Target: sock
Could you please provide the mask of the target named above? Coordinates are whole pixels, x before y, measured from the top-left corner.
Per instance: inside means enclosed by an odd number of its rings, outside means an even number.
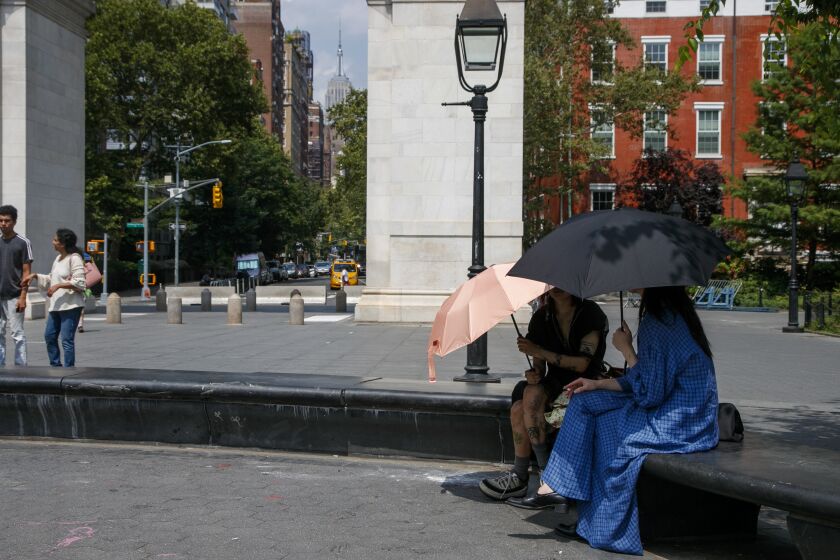
[[[515,456],[513,468],[513,472],[517,475],[519,479],[523,481],[527,481],[529,477],[530,457],[527,456],[523,457]]]
[[[549,456],[549,451],[545,443],[539,444],[533,444],[532,442],[531,446],[536,458],[539,469],[542,471],[544,470],[547,464]]]

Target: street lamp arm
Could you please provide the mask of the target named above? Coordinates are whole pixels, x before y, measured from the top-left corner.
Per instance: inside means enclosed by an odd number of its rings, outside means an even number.
[[[168,204],[178,197],[194,189],[202,187],[218,182],[220,180],[217,178],[212,178],[200,182],[185,189],[177,195],[169,198],[160,203],[151,209],[146,213],[146,217],[150,215],[157,210]]]
[[[175,158],[177,159],[186,154],[193,151],[208,145],[217,144],[229,144],[233,142],[227,138],[223,140],[218,140],[208,141],[181,151],[176,151]]]

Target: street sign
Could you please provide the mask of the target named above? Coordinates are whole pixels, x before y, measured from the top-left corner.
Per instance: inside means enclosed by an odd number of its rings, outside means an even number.
[[[126,229],[143,229],[143,223],[141,222],[131,222],[126,224]]]
[[[183,223],[181,223],[180,225],[179,223],[179,229],[184,232],[187,226],[187,225]],[[169,225],[169,229],[174,231],[175,229],[175,225],[174,223],[170,223]]]

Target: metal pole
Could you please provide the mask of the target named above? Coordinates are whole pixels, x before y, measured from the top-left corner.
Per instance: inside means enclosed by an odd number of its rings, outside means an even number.
[[[797,232],[798,210],[798,200],[793,196],[791,204],[791,223],[792,227],[791,250],[791,267],[789,285],[789,314],[788,325],[783,328],[783,332],[796,332],[800,333],[804,330],[799,326],[798,319],[798,297],[797,260]]]
[[[149,200],[149,185],[148,181],[144,181],[144,202],[143,225],[144,238],[143,251],[143,279],[141,295],[141,301],[149,301],[149,296],[148,278],[149,270],[149,250],[148,252],[149,242],[148,206]]]
[[[176,170],[176,179],[175,183],[176,187],[175,213],[175,251],[174,262],[175,266],[174,277],[174,283],[177,288],[179,285],[179,248],[180,242],[179,215],[180,199],[176,197],[181,187],[180,178],[180,162],[181,152],[180,139],[177,145],[175,158]]]
[[[485,86],[474,86],[474,96],[470,102],[475,125],[474,156],[473,211],[472,238],[472,264],[468,270],[468,277],[471,278],[485,270],[484,261],[484,124],[488,107]],[[481,382],[500,382],[500,378],[488,375],[489,368],[487,364],[487,335],[486,333],[467,346],[467,364],[465,368],[465,375],[456,377],[454,381]]]
[[[107,304],[108,290],[108,236],[107,231],[104,235],[103,265],[103,291],[100,300],[103,305]]]

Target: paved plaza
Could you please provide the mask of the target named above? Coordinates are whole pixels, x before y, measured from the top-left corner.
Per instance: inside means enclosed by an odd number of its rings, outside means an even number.
[[[1,510],[0,523],[6,544],[0,558],[197,558],[405,558],[594,559],[618,557],[555,536],[552,530],[558,519],[553,513],[532,514],[487,501],[476,489],[480,479],[503,465],[332,457],[249,450],[0,439],[0,500],[20,506]],[[242,326],[228,326],[223,306],[204,314],[195,307],[185,308],[183,325],[167,325],[165,313],[155,312],[153,306],[126,297],[121,325],[105,324],[103,313],[87,316],[85,333],[77,335],[77,365],[84,366],[371,376],[399,380],[426,380],[427,324],[356,324],[351,313],[335,314],[332,300],[325,306],[307,306],[305,326],[289,326],[287,306],[266,306],[246,315]],[[761,432],[793,445],[840,448],[839,338],[807,334],[783,334],[784,313],[700,312],[714,351],[721,399],[737,403],[744,417],[747,434]],[[763,508],[756,541],[679,542],[648,545],[646,558],[672,558],[795,560],[798,556],[786,533],[784,512]],[[503,381],[485,390],[504,395],[521,376],[526,360],[516,351],[514,327],[502,325],[489,332],[488,365]],[[420,386],[438,391],[464,370],[465,350],[437,359],[439,383]],[[42,335],[44,320],[26,322],[31,365],[47,364]],[[619,304],[607,301],[603,306],[613,328],[618,324]],[[637,309],[626,309],[628,324],[636,325]],[[618,365],[617,354],[610,348],[606,359]]]

